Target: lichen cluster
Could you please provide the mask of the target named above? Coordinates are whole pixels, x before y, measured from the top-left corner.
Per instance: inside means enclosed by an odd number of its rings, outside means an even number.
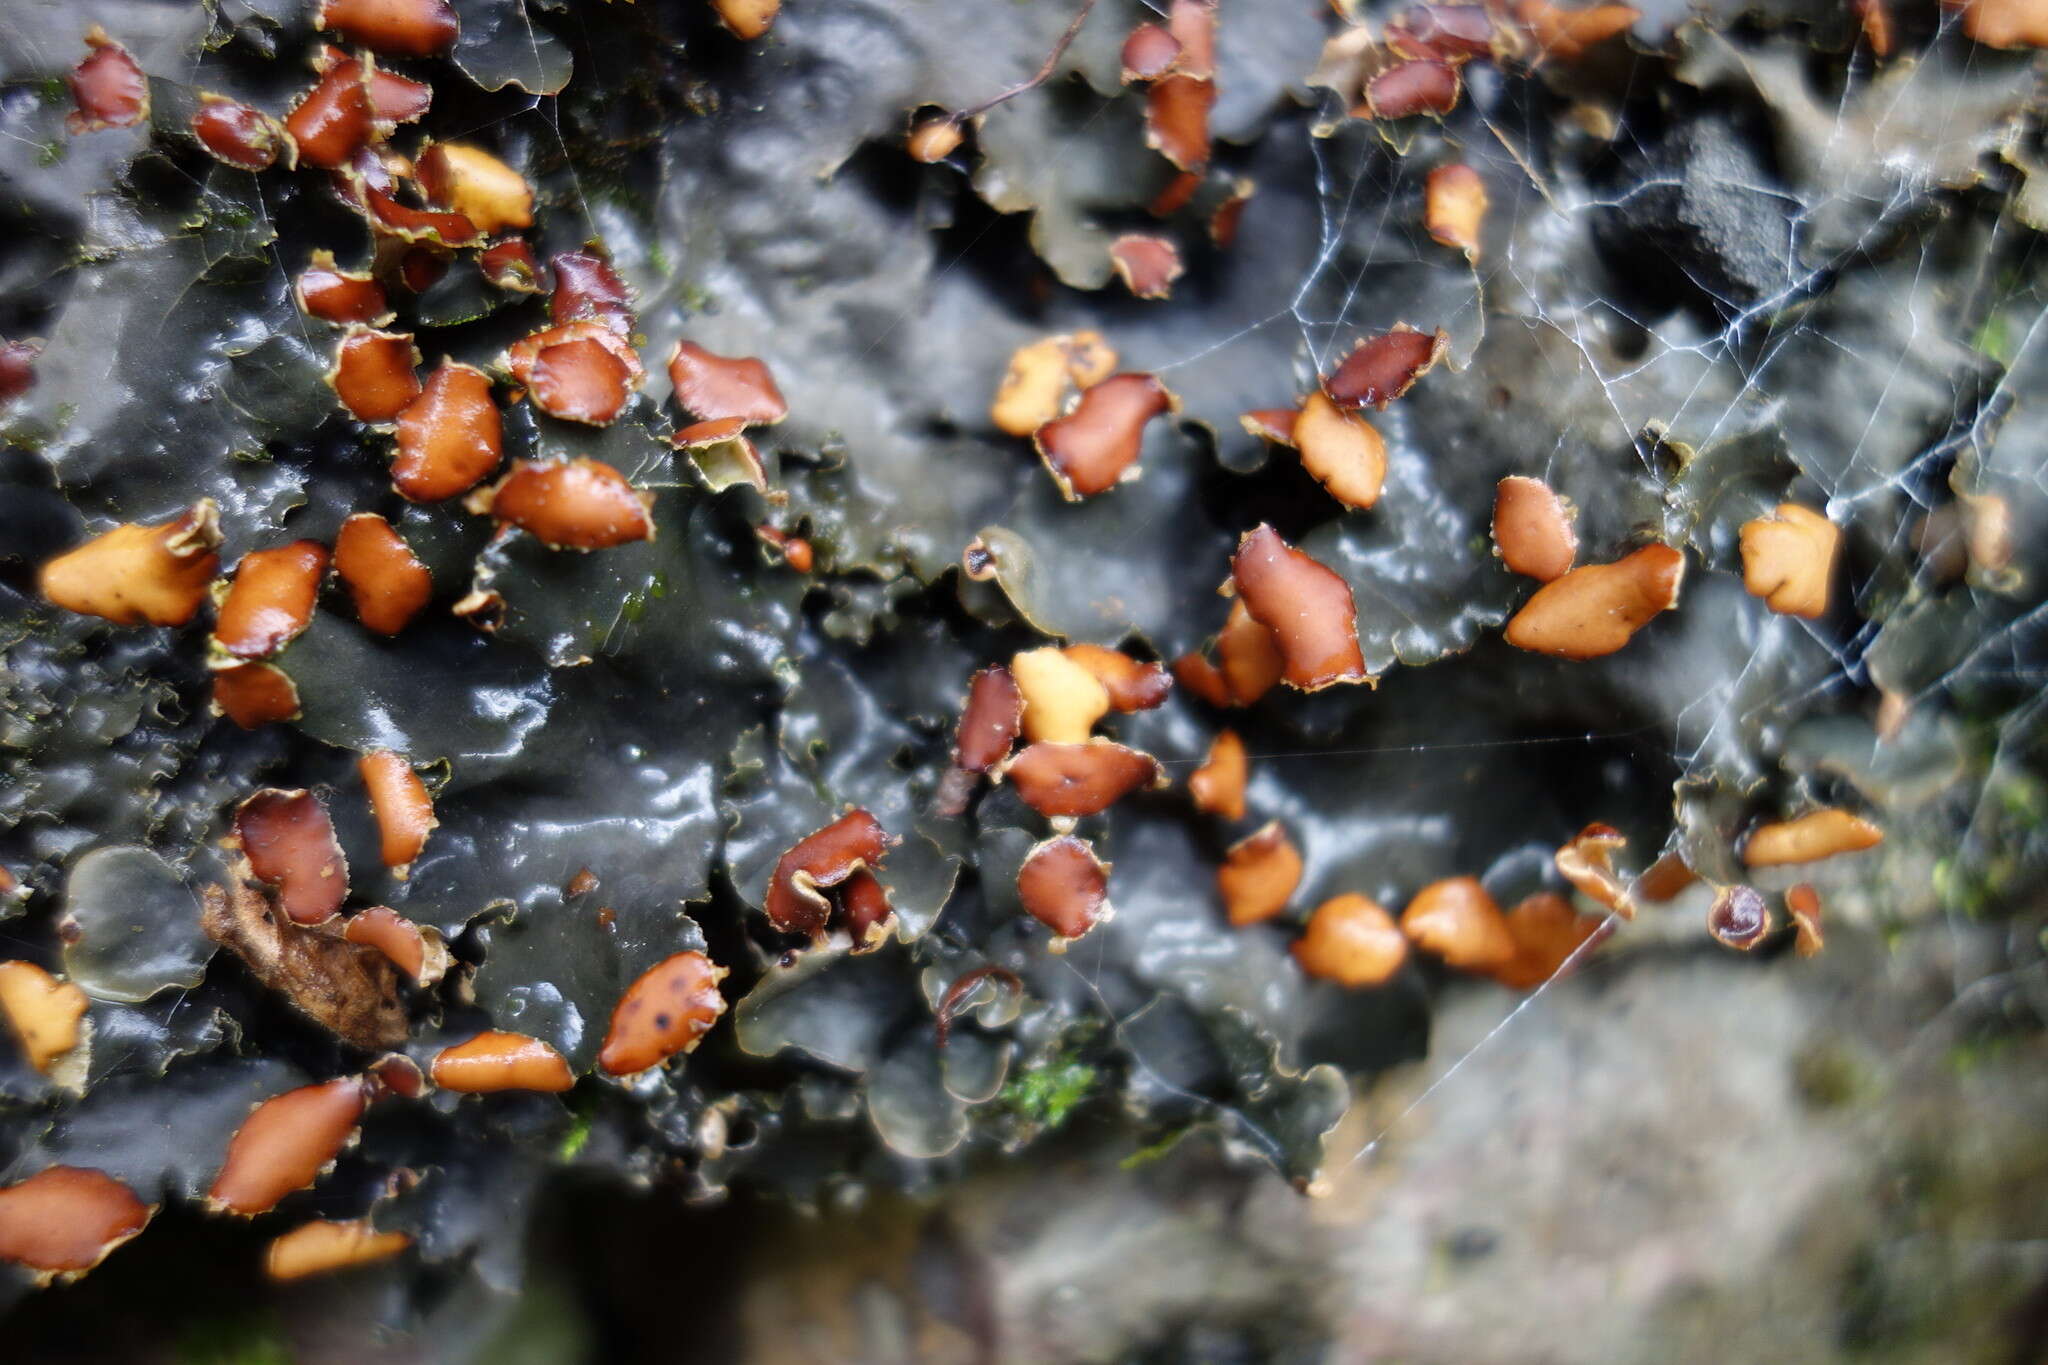
[[[513,1288],[534,1193],[566,1168],[710,1199],[736,1183],[809,1204],[870,1185],[921,1187],[1089,1115],[1136,1154],[1198,1132],[1312,1190],[1353,1084],[1426,1049],[1433,992],[1535,989],[1590,956],[1657,941],[1761,951],[1928,913],[1990,915],[2041,865],[2042,409],[2039,6],[1732,3],[1673,10],[1174,2],[604,5],[555,0],[229,0],[181,9],[117,0],[0,15],[0,187],[14,235],[0,258],[0,915],[10,939],[0,1002],[19,1044],[0,1065],[0,1250],[17,1285],[87,1270],[170,1202],[274,1222],[271,1274],[448,1272],[479,1296]]]

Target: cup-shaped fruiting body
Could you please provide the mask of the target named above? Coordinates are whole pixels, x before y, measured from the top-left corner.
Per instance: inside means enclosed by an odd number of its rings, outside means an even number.
[[[701,421],[735,417],[756,425],[777,423],[788,414],[787,404],[766,363],[755,357],[720,357],[689,341],[680,341],[670,356],[668,369],[678,406]]]
[[[75,109],[67,118],[67,129],[73,134],[137,125],[149,117],[150,99],[147,80],[133,56],[95,23],[85,35],[89,53],[77,63],[68,77]]]
[[[0,338],[0,405],[4,405],[33,388],[35,378],[35,363],[43,348],[39,341],[7,341]]]
[[[498,289],[527,294],[540,292],[540,269],[529,243],[518,237],[495,242],[481,251],[478,258],[479,269],[486,281]]]
[[[310,791],[266,788],[247,798],[235,811],[234,830],[254,877],[276,889],[280,908],[296,924],[316,924],[336,914],[348,894],[348,868],[324,803]]]
[[[382,189],[365,185],[362,191],[363,204],[373,231],[381,237],[441,248],[458,248],[476,245],[484,235],[463,215],[454,211],[414,208]],[[409,268],[403,271],[408,288],[421,293],[445,271],[446,258],[436,258],[428,272],[420,276],[412,273],[427,266],[424,258],[407,256]]]
[[[837,924],[847,932],[853,952],[857,954],[876,950],[888,941],[895,922],[888,889],[870,869],[856,869],[836,890],[838,904]]]
[[[294,292],[298,304],[308,315],[331,323],[381,325],[393,317],[384,289],[369,272],[353,272],[340,269],[329,251],[319,250],[313,253],[306,268],[294,281]]]
[[[1300,881],[1304,865],[1300,852],[1282,825],[1274,820],[1230,847],[1217,873],[1217,884],[1230,924],[1240,926],[1264,922],[1282,913]]]
[[[1961,13],[1961,29],[1971,40],[1985,46],[2003,49],[2048,47],[2048,6],[2037,0],[1943,0],[1943,9]]]
[[[641,384],[645,373],[632,346],[600,319],[584,318],[554,326],[514,342],[506,351],[504,364],[518,382],[528,387],[533,403],[552,416],[598,426],[608,425],[622,410],[632,391]]]
[[[428,377],[420,395],[399,417],[392,481],[404,497],[419,502],[444,500],[468,491],[497,468],[503,449],[502,420],[492,396],[490,377],[473,367],[446,359]]]
[[[1173,0],[1168,9],[1168,28],[1182,49],[1174,62],[1175,69],[1201,79],[1212,79],[1216,73],[1215,53],[1218,0]]]
[[[1401,914],[1401,929],[1411,941],[1455,969],[1490,972],[1505,966],[1516,957],[1517,946],[1498,905],[1476,878],[1465,876],[1437,881],[1418,891]]]
[[[956,731],[952,761],[934,797],[934,809],[940,816],[953,817],[964,812],[983,774],[988,773],[1006,758],[1021,730],[1024,699],[1009,669],[998,666],[979,670],[974,674]]]
[[[1492,535],[1498,555],[1508,570],[1548,583],[1571,571],[1578,548],[1572,513],[1562,498],[1540,480],[1523,476],[1511,476],[1498,482],[1492,520]]]
[[[1241,598],[1233,602],[1216,642],[1220,675],[1229,695],[1228,705],[1251,706],[1282,681],[1288,664],[1272,631],[1255,619]]]
[[[997,1001],[1006,999],[1012,1007],[1021,1002],[1024,987],[1020,978],[1003,968],[985,965],[967,971],[954,980],[939,1000],[933,1018],[936,1045],[942,1050],[947,1046],[952,1028],[960,1016],[982,1008],[983,1003],[980,987],[991,983]],[[1011,1008],[1008,1013],[1013,1018],[1017,1010]]]
[[[422,386],[415,370],[421,359],[411,334],[386,332],[360,325],[351,325],[337,347],[334,363],[326,378],[339,399],[352,415],[365,423],[380,425],[394,421],[421,395]]]
[[[1824,948],[1824,937],[1822,929],[1822,903],[1817,889],[1809,883],[1798,883],[1787,889],[1784,897],[1786,909],[1796,928],[1796,947],[1800,956],[1809,957],[1819,953]]]
[[[1250,617],[1270,631],[1284,661],[1282,679],[1295,688],[1312,691],[1336,684],[1368,680],[1358,639],[1354,601],[1350,587],[1343,578],[1302,551],[1287,544],[1271,526],[1262,524],[1243,537],[1232,561],[1232,582]]]
[[[633,331],[634,320],[631,293],[624,281],[604,258],[589,252],[559,253],[549,260],[554,283],[550,301],[550,319],[556,325],[586,319],[600,321],[621,337]]]
[[[913,123],[906,137],[906,150],[913,160],[926,164],[936,163],[951,155],[961,144],[963,135],[959,121],[947,114],[942,112],[918,117]]]
[[[212,641],[217,652],[230,660],[254,660],[272,655],[302,632],[311,620],[329,560],[328,547],[316,541],[302,540],[278,547],[251,551],[237,564],[233,580],[219,606]]]
[[[369,143],[375,131],[364,65],[353,57],[343,55],[327,63],[317,83],[300,97],[283,122],[294,141],[301,164],[325,170],[340,170],[348,166],[355,153]]]
[[[315,27],[330,31],[381,54],[412,57],[431,57],[452,47],[461,31],[457,13],[449,0],[320,0]]]
[[[357,763],[380,833],[380,857],[386,868],[404,868],[418,858],[431,831],[438,826],[430,796],[417,773],[403,755],[379,749],[362,755]]]
[[[387,137],[399,124],[415,122],[427,114],[432,102],[432,86],[374,65],[369,72],[366,87],[374,126],[379,137]]]
[[[296,685],[288,675],[272,664],[258,662],[217,669],[212,672],[211,700],[215,709],[245,730],[297,719],[302,712]]]
[[[1085,331],[1046,337],[1018,348],[1011,356],[990,409],[990,420],[1000,430],[1012,436],[1028,437],[1060,415],[1069,394],[1105,381],[1114,371],[1118,355],[1097,332]]]
[[[1745,589],[1752,595],[1764,599],[1772,611],[1812,619],[1824,615],[1829,603],[1832,578],[1840,541],[1840,531],[1825,515],[1796,503],[1781,503],[1771,515],[1743,523],[1739,535]]]
[[[54,1065],[78,1046],[81,1039],[80,1024],[90,1001],[76,984],[61,982],[36,963],[14,960],[0,963],[0,1013],[31,1066],[39,1073],[50,1074]]]
[[[1302,936],[1291,945],[1293,956],[1306,974],[1350,988],[1366,988],[1384,984],[1400,970],[1408,955],[1408,940],[1392,917],[1381,905],[1360,894],[1342,894],[1325,901],[1313,911]]]
[[[1210,115],[1217,97],[1215,81],[1179,69],[1150,84],[1146,104],[1146,143],[1180,170],[1197,173],[1207,167],[1211,151]]]
[[[1422,332],[1405,323],[1397,323],[1392,330],[1362,339],[1323,383],[1324,390],[1340,406],[1353,408],[1370,405],[1383,410],[1388,403],[1403,396],[1417,380],[1429,372],[1448,350],[1448,334],[1441,329],[1431,333]]]
[[[1178,401],[1154,375],[1124,372],[1110,377],[1086,389],[1072,411],[1041,426],[1034,434],[1035,446],[1065,499],[1072,501],[1104,492],[1135,472],[1141,453],[1144,428],[1153,418],[1177,409]]]
[[[1457,64],[1478,57],[1493,56],[1497,39],[1491,12],[1485,4],[1421,4],[1408,6],[1387,25],[1384,35],[1387,46],[1398,55],[1407,58],[1432,58]]]
[[[1891,55],[1896,45],[1896,33],[1887,0],[1850,0],[1850,9],[1855,14],[1861,35],[1874,57],[1881,60]],[[2043,33],[2048,36],[2048,24],[2043,25]]]
[[[1148,755],[1100,737],[1080,743],[1033,743],[1005,763],[1001,776],[1014,786],[1021,800],[1040,814],[1052,818],[1095,815],[1140,787],[1159,785],[1163,780],[1159,763]]]
[[[421,987],[433,986],[454,962],[441,933],[431,926],[422,926],[399,915],[388,907],[374,906],[349,915],[343,927],[343,939],[348,943],[375,949]]]
[[[718,986],[728,972],[701,952],[690,950],[673,954],[641,975],[627,989],[612,1012],[598,1065],[611,1075],[630,1075],[658,1065],[675,1055],[693,1050],[726,1008]]]
[[[1164,219],[1172,216],[1188,205],[1205,183],[1205,175],[1184,171],[1176,174],[1168,183],[1146,206],[1147,212],[1156,218]]]
[[[42,1280],[81,1275],[95,1267],[112,1251],[141,1232],[154,1212],[128,1186],[98,1170],[55,1164],[22,1181],[0,1189],[0,1259],[25,1267]]]
[[[1212,241],[1218,248],[1227,250],[1234,245],[1245,208],[1256,189],[1256,182],[1246,177],[1235,181],[1229,194],[1216,206],[1210,217],[1208,230]]]
[[[1204,763],[1189,776],[1189,789],[1193,802],[1198,809],[1232,820],[1243,819],[1246,810],[1245,793],[1248,777],[1248,757],[1244,743],[1235,731],[1226,728],[1218,732],[1210,746]]]
[[[287,1195],[311,1186],[352,1140],[368,1103],[369,1091],[362,1079],[351,1077],[294,1089],[258,1104],[230,1140],[222,1166],[206,1200],[212,1210],[251,1217],[271,1210]]]
[[[1432,169],[1425,182],[1425,230],[1437,243],[1463,251],[1468,260],[1477,260],[1481,251],[1483,227],[1488,201],[1484,180],[1474,168],[1464,163],[1453,163]]]
[[[765,494],[769,492],[769,473],[758,448],[746,434],[747,424],[738,417],[690,424],[674,433],[670,443],[690,456],[691,466],[710,491],[717,493],[741,484]],[[809,563],[803,563],[809,548],[808,543],[770,526],[756,526],[757,536],[801,572],[809,572]]]
[[[1181,44],[1165,26],[1151,22],[1140,22],[1130,31],[1120,51],[1120,79],[1125,84],[1159,79],[1173,70],[1182,54]]]
[[[120,525],[46,562],[38,572],[38,589],[45,598],[59,607],[126,625],[178,626],[187,623],[199,610],[220,562],[216,550],[220,540],[217,505],[208,497],[166,523]]]
[[[1441,117],[1455,109],[1461,92],[1461,81],[1457,68],[1450,63],[1431,58],[1398,61],[1372,77],[1365,86],[1365,110],[1374,119],[1395,119],[1424,114]]]
[[[1054,933],[1057,946],[1081,937],[1112,913],[1106,892],[1111,867],[1097,857],[1090,842],[1071,835],[1062,835],[1037,843],[1027,854],[1017,874],[1017,892],[1025,910]]]
[[[1084,668],[1103,685],[1112,709],[1126,713],[1152,709],[1162,704],[1171,690],[1173,678],[1160,663],[1139,660],[1119,650],[1091,644],[1078,644],[1065,647],[1062,652],[1068,659]]]
[[[1582,566],[1541,587],[1509,622],[1505,634],[1508,643],[1522,649],[1579,661],[1618,652],[1651,618],[1677,605],[1685,568],[1684,554],[1669,546],[1658,544],[1645,547],[1613,563]]]
[[[609,425],[624,408],[634,376],[631,367],[603,343],[590,339],[578,339],[546,347],[538,351],[527,382],[535,404],[552,416],[597,426]]]
[[[1344,410],[1319,388],[1309,392],[1288,432],[1289,443],[1297,449],[1304,468],[1338,501],[1351,508],[1369,508],[1379,500],[1388,464],[1384,437],[1360,414]]]
[[[265,1274],[271,1281],[286,1282],[389,1259],[405,1250],[411,1243],[410,1236],[399,1231],[377,1232],[368,1218],[349,1220],[314,1220],[277,1237],[267,1247],[264,1263]]]
[[[1841,808],[1824,808],[1788,821],[1763,824],[1752,831],[1742,845],[1742,857],[1749,866],[1772,866],[1811,862],[1842,854],[1866,850],[1883,842],[1883,830],[1869,821]]]
[[[359,619],[367,629],[391,636],[405,627],[432,598],[431,572],[414,554],[409,545],[385,517],[374,513],[355,513],[345,519],[337,535],[333,553],[334,570],[347,589]]]
[[[191,117],[193,135],[210,156],[232,167],[253,172],[265,170],[282,160],[288,168],[296,163],[297,147],[281,122],[252,106],[212,93],[201,93],[199,108]]]
[[[530,227],[533,221],[534,192],[523,176],[502,160],[478,148],[458,143],[433,143],[417,155],[414,162],[419,184],[431,203],[464,215],[482,234],[493,235],[509,230]]]
[[[1772,926],[1772,918],[1768,902],[1754,887],[1738,884],[1719,888],[1707,916],[1708,930],[1716,940],[1730,948],[1743,951],[1751,950],[1767,936]]]
[[[425,1074],[411,1058],[401,1053],[388,1053],[370,1063],[365,1074],[365,1080],[373,1086],[375,1093],[373,1099],[388,1096],[409,1099],[418,1098],[427,1093],[428,1083]]]
[[[998,666],[978,670],[973,676],[956,734],[953,765],[963,771],[978,774],[989,771],[1007,757],[1022,728],[1024,697],[1010,669]]]
[[[779,11],[781,0],[710,0],[722,25],[740,39],[750,41],[761,37],[769,31]]]
[[[555,1049],[543,1041],[523,1034],[487,1029],[464,1042],[439,1051],[431,1064],[431,1076],[437,1087],[463,1093],[492,1093],[506,1091],[529,1091],[556,1093],[570,1089],[575,1082],[566,1062]]]
[[[504,525],[518,527],[551,548],[590,551],[653,538],[656,531],[651,513],[653,494],[634,488],[622,473],[599,461],[581,457],[571,460],[522,460],[483,497],[482,508]]]
[[[1579,60],[1589,49],[1627,31],[1640,16],[1640,12],[1631,6],[1616,4],[1597,4],[1581,8],[1573,8],[1552,3],[1548,0],[1515,0],[1510,8],[1527,33],[1537,56],[1569,62]]]
[[[1499,984],[1524,991],[1539,986],[1559,973],[1589,940],[1602,933],[1602,918],[1578,913],[1566,898],[1553,892],[1539,892],[1524,898],[1505,914],[1505,923],[1517,949],[1513,958],[1490,973]]]
[[[1294,447],[1294,430],[1298,417],[1298,410],[1291,408],[1249,410],[1240,414],[1240,425],[1247,434],[1279,445]]]
[[[1571,885],[1597,903],[1630,919],[1634,917],[1635,910],[1630,888],[1613,868],[1612,855],[1627,845],[1626,837],[1613,827],[1599,822],[1587,826],[1557,850],[1554,859],[1555,868]]]
[[[1172,283],[1185,273],[1179,251],[1172,240],[1159,235],[1130,233],[1119,236],[1111,243],[1110,252],[1113,267],[1127,289],[1137,298],[1155,300],[1170,297]]]
[[[821,936],[827,927],[834,907],[823,891],[846,882],[858,872],[880,866],[892,839],[874,816],[865,810],[855,809],[804,838],[780,856],[771,876],[762,906],[773,926],[784,932]]]
[[[1633,897],[1638,901],[1650,903],[1664,903],[1674,898],[1697,880],[1697,875],[1686,862],[1682,855],[1674,851],[1663,853],[1636,881],[1632,889]]]
[[[801,574],[812,573],[815,563],[815,548],[809,540],[803,537],[790,535],[774,527],[763,525],[755,527],[756,538],[769,550],[771,556],[779,556],[788,567]],[[765,491],[765,476],[760,483],[755,485]],[[743,442],[749,452],[753,449],[751,442]]]
[[[1208,704],[1220,708],[1233,706],[1238,704],[1222,671],[1201,653],[1191,651],[1178,656],[1173,662],[1173,674],[1177,683]],[[1276,667],[1273,680],[1277,682],[1278,671]]]
[[[1095,724],[1111,709],[1109,691],[1093,673],[1058,648],[1049,646],[1017,653],[1011,661],[1010,672],[1023,700],[1022,732],[1027,741],[1078,745],[1090,738]]]

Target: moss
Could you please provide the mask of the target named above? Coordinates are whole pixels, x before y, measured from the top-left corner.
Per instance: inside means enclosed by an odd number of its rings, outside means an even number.
[[[572,1117],[570,1126],[557,1148],[557,1157],[563,1161],[573,1161],[589,1141],[593,1125],[593,1114],[587,1110],[579,1110]]]
[[[1189,1133],[1191,1129],[1183,1127],[1171,1131],[1164,1136],[1130,1153],[1119,1162],[1119,1169],[1127,1171],[1134,1170],[1157,1162],[1174,1149]]]
[[[1996,1064],[2010,1053],[2014,1040],[2013,1035],[1997,1032],[1984,1032],[1958,1041],[1948,1050],[1947,1060],[1952,1070],[1959,1075],[1968,1075]]]
[[[1793,1060],[1793,1081],[1799,1097],[1808,1107],[1818,1110],[1836,1109],[1850,1105],[1867,1096],[1872,1087],[1871,1079],[1864,1067],[1839,1043],[1823,1040],[1807,1045]]]
[[[1971,341],[1972,348],[2003,365],[2009,363],[2013,355],[2013,340],[2009,323],[2003,312],[1996,312],[1986,318]]]
[[[1999,889],[1991,870],[1964,855],[1950,855],[1940,858],[1934,865],[1931,881],[1936,895],[1945,910],[1974,919],[1983,919],[1996,903]]]
[[[1993,792],[2005,816],[2025,829],[2034,829],[2048,823],[2048,787],[2030,774],[2016,773],[1993,783]]]
[[[203,1319],[189,1324],[177,1339],[173,1359],[180,1365],[290,1365],[293,1358],[276,1321],[267,1312],[235,1317]]]
[[[1092,1092],[1099,1070],[1087,1062],[1069,1058],[1056,1058],[1043,1065],[1027,1070],[1005,1085],[999,1096],[999,1101],[1021,1117],[1047,1128],[1058,1127],[1076,1106]]]

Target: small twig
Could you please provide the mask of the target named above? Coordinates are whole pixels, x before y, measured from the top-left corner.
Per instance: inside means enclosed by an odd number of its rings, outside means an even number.
[[[1008,89],[980,104],[952,114],[949,121],[960,124],[1045,83],[1095,7],[1096,0],[1083,0],[1081,7],[1054,46],[1037,72],[1027,80]]]

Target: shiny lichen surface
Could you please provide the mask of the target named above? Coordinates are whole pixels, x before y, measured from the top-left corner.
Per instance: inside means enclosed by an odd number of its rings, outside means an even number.
[[[0,16],[1,334],[41,338],[32,388],[0,409],[0,852],[10,950],[84,988],[90,1039],[76,1076],[0,1060],[0,1184],[61,1164],[107,1171],[149,1203],[199,1204],[251,1104],[373,1061],[287,1006],[273,983],[201,932],[201,890],[239,876],[229,836],[238,803],[265,786],[321,793],[347,859],[351,908],[381,904],[447,938],[455,968],[403,998],[416,1063],[489,1028],[530,1036],[567,1062],[570,1091],[382,1098],[340,1164],[278,1219],[369,1217],[412,1240],[388,1276],[447,1266],[478,1296],[516,1289],[530,1208],[564,1169],[708,1200],[735,1186],[815,1205],[875,1186],[925,1188],[1090,1115],[1134,1153],[1195,1133],[1312,1191],[1354,1087],[1427,1049],[1432,996],[1475,987],[1418,954],[1382,985],[1350,990],[1306,975],[1288,949],[1316,905],[1351,892],[1396,909],[1434,881],[1474,875],[1504,907],[1560,881],[1554,852],[1596,820],[1627,836],[1629,872],[1675,852],[1707,883],[1639,913],[1591,950],[1675,943],[1703,952],[1715,886],[1818,884],[1833,921],[1865,930],[1928,914],[1995,915],[2046,859],[2038,705],[2043,547],[2039,114],[2036,56],[1974,45],[1953,20],[1901,14],[1901,51],[1880,59],[1836,7],[1724,4],[1700,23],[1663,4],[1583,60],[1506,54],[1468,65],[1460,104],[1441,120],[1357,118],[1330,62],[1348,26],[1319,3],[1217,9],[1213,164],[1186,209],[1148,213],[1176,172],[1145,140],[1145,90],[1119,79],[1119,46],[1147,6],[1100,0],[1040,85],[974,115],[958,152],[927,166],[904,152],[913,110],[972,110],[1034,73],[1075,15],[1055,4],[793,2],[763,38],[740,41],[706,7],[463,0],[452,52],[387,65],[433,86],[433,108],[389,145],[443,136],[486,149],[534,188],[533,256],[594,250],[627,282],[646,383],[603,428],[549,417],[504,380],[501,353],[548,322],[549,298],[487,283],[470,248],[393,307],[430,368],[445,356],[496,375],[506,461],[594,458],[649,495],[649,535],[583,553],[390,487],[390,435],[344,413],[326,376],[340,332],[302,314],[291,284],[316,249],[398,270],[322,171],[239,171],[205,157],[188,131],[202,89],[282,114],[322,40],[298,3],[111,3],[87,7],[150,78],[147,121],[73,134],[65,75],[87,48],[77,6],[31,2]],[[1159,708],[1107,713],[1095,732],[1157,757],[1171,780],[1077,823],[1109,871],[1110,916],[1063,944],[1020,905],[1017,870],[1054,828],[1003,781],[951,801],[956,724],[974,672],[1047,644],[1094,643],[1170,664],[1218,635],[1239,537],[1267,524],[1350,590],[1363,685],[1284,687],[1225,711],[1178,685]],[[202,497],[219,505],[222,563],[381,512],[434,577],[433,601],[395,636],[364,629],[337,586],[271,661],[297,688],[298,716],[245,731],[209,709],[207,629],[109,625],[39,598],[37,568],[98,530],[174,517]],[[1501,633],[1535,586],[1502,566],[1489,535],[1497,482],[1538,477],[1571,505],[1581,566],[1658,543],[1685,554],[1683,593],[1619,651],[1583,662],[1513,649]],[[987,409],[1020,346],[1087,328],[1172,391],[1175,409],[1144,426],[1138,477],[1074,501]],[[1448,334],[1444,361],[1370,420],[1386,444],[1386,485],[1372,506],[1346,507],[1238,415],[1297,403],[1363,339],[1404,323]],[[896,839],[876,866],[895,916],[877,943],[778,933],[763,912],[783,855],[852,806]],[[676,447],[666,360],[681,340],[769,365],[789,416],[751,429],[766,484],[713,478]],[[653,966],[693,949],[724,966],[725,1014],[688,1056],[623,1079],[597,1065],[614,1005]],[[1742,528],[1787,502],[1823,508],[1844,538],[1830,609],[1812,620],[1775,613],[1743,587]],[[1886,843],[1776,880],[1740,860],[1751,827],[1839,804],[1872,814]],[[439,823],[405,873],[383,866],[355,763],[383,749],[422,773]],[[1229,847],[1271,820],[1290,833],[1302,871],[1277,918],[1234,928],[1214,876]],[[1424,231],[1427,174],[1454,159],[1477,172],[1489,203],[1474,253]],[[1161,299],[1132,297],[1112,272],[1110,244],[1128,230],[1175,233],[1187,271]],[[1242,822],[1196,811],[1185,784],[1226,724],[1252,755]],[[1932,543],[1987,499],[2010,521],[2004,561]],[[1207,221],[1243,180],[1255,186],[1225,247]]]

